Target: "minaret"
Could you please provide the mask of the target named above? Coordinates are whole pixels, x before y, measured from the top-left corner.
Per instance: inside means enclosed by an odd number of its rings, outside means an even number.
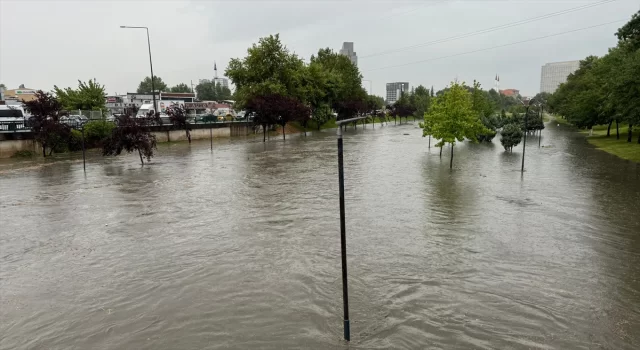
[[[214,60],[214,83],[218,78],[218,76],[216,63]]]

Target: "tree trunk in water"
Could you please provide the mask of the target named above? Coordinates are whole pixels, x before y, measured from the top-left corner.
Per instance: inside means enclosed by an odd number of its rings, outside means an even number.
[[[639,132],[638,139],[638,144],[640,144],[640,134]]]
[[[627,142],[632,142],[632,134],[633,124],[629,124],[628,131],[628,137]]]
[[[191,138],[190,131],[188,130],[186,130],[186,135],[188,139],[188,143],[191,144]]]
[[[453,155],[454,151],[453,147],[453,143],[451,143],[451,152],[450,165],[450,169],[452,169]]]
[[[431,135],[429,135],[428,147],[430,150],[431,136]]]
[[[282,127],[283,133],[283,140],[286,140],[285,131],[285,126],[283,123]]]
[[[613,121],[614,120],[611,120],[608,125],[607,134],[607,135],[605,136],[610,137],[610,131]]]
[[[140,157],[141,165],[144,165],[143,159],[140,149],[138,149],[139,157]]]
[[[442,152],[443,146],[440,146],[440,159],[442,156]]]
[[[619,124],[617,118],[616,120],[616,133],[617,139],[618,141],[620,137],[619,132]]]
[[[304,136],[306,137],[307,136],[306,125],[305,123],[304,128]]]
[[[263,142],[266,142],[266,128],[264,124],[263,127]]]
[[[43,143],[42,147],[42,151],[43,157],[46,157],[46,147]]]

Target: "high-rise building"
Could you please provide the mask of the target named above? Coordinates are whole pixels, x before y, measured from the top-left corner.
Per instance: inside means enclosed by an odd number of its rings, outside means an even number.
[[[391,104],[395,103],[400,97],[403,92],[409,92],[409,82],[393,82],[386,84],[386,103]]]
[[[355,51],[354,53],[354,43],[352,42],[343,42],[343,44],[342,48],[339,53],[348,57],[353,64],[357,66],[357,56]]]
[[[566,82],[569,75],[577,70],[580,66],[580,61],[566,61],[564,62],[558,62],[548,63],[541,67],[541,75],[540,92],[554,93],[560,84]]]
[[[229,83],[227,78],[222,77],[218,77],[217,66],[217,65],[214,60],[214,75],[213,79],[199,79],[199,84],[208,83],[214,82],[217,86],[218,84],[223,87],[229,88]]]

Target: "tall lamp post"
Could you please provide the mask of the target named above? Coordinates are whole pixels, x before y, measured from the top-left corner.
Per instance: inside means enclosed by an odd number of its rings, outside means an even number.
[[[149,32],[148,27],[136,26],[120,26],[120,28],[129,29],[145,29],[147,33],[148,45],[149,56],[150,64],[151,75],[152,93],[153,102],[154,108],[154,112],[158,112],[157,107],[155,92],[155,85],[154,80],[155,80],[153,72],[152,59],[151,53],[150,44]]]
[[[530,106],[534,103],[534,99],[531,99],[526,105],[521,99],[520,101],[525,107],[524,131],[523,150],[521,172],[523,175],[524,169],[525,154],[526,146],[528,122],[528,114]]]
[[[338,158],[339,192],[340,220],[341,242],[341,251],[342,273],[343,290],[344,338],[346,341],[350,341],[350,330],[349,309],[348,300],[347,267],[346,244],[346,226],[345,213],[344,190],[344,179],[343,156],[343,144],[342,125],[351,122],[358,122],[356,121],[366,118],[364,117],[359,117],[337,121],[336,124],[338,125],[337,134]]]

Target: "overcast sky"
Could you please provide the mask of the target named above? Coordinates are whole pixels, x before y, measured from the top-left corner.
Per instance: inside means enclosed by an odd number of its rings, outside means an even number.
[[[436,41],[599,2],[603,0],[482,0],[342,1],[317,0],[313,1],[243,1],[83,0],[58,1],[52,0],[0,0],[0,81],[10,89],[24,83],[26,87],[51,91],[56,84],[61,87],[76,86],[78,80],[96,79],[105,86],[109,94],[134,92],[142,79],[150,74],[145,30],[119,29],[119,25],[148,26],[150,30],[154,72],[170,86],[212,77],[214,59],[222,75],[230,58],[245,56],[247,48],[263,36],[279,33],[286,46],[306,60],[320,48],[328,47],[338,51],[344,41],[353,41],[359,58],[358,65],[364,77],[372,82],[373,93],[384,96],[386,82],[408,81],[412,87],[421,84],[441,89],[455,78],[469,83],[477,78],[485,88],[493,87],[495,75],[500,74],[501,88],[517,88],[526,96],[539,92],[541,66],[548,62],[583,59],[586,55],[602,55],[616,43],[615,32],[640,6],[638,0],[619,0],[556,16],[460,39],[406,49],[406,47]],[[498,48],[493,47],[616,21],[624,20],[594,28]]]

